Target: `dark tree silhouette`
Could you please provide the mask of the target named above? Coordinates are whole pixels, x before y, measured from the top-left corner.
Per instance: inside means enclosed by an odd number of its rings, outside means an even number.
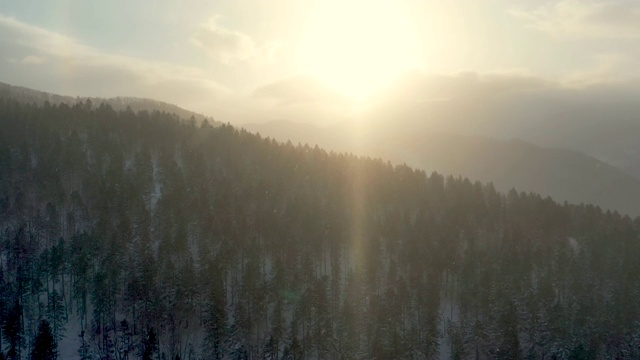
[[[35,338],[31,355],[31,360],[53,360],[58,358],[58,353],[57,344],[51,327],[48,321],[43,319],[38,326],[38,332]]]
[[[154,355],[157,351],[157,339],[156,334],[153,328],[148,330],[146,338],[143,342],[143,347],[142,360],[152,360]]]

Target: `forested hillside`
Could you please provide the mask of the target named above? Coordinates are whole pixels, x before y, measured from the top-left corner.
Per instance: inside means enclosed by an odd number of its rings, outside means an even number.
[[[407,164],[418,169],[465,177],[483,182],[492,182],[498,191],[507,192],[513,188],[552,197],[556,201],[562,202],[594,204],[606,210],[616,211],[631,216],[640,216],[640,180],[619,168],[581,152],[557,144],[553,147],[542,147],[530,142],[514,138],[496,136],[497,130],[490,136],[465,133],[467,118],[475,116],[472,112],[452,122],[460,127],[443,131],[439,128],[443,120],[424,112],[411,118],[404,114],[391,111],[381,111],[361,120],[362,125],[345,122],[326,127],[289,121],[274,121],[263,124],[247,125],[247,129],[279,140],[315,144],[324,148],[378,157]],[[591,141],[597,143],[616,142],[610,139]],[[546,129],[548,124],[541,122],[540,127]],[[511,119],[519,119],[517,113]],[[590,139],[599,139],[598,135]]]
[[[94,107],[98,107],[103,103],[107,104],[117,111],[123,111],[129,107],[134,111],[162,111],[176,114],[183,119],[194,119],[198,122],[204,121],[205,119],[215,126],[221,124],[201,114],[184,109],[175,105],[160,101],[146,98],[132,97],[116,97],[110,98],[88,97],[76,97],[60,95],[19,86],[15,86],[0,82],[0,98],[12,99],[22,103],[34,103],[38,105],[42,105],[46,102],[53,105],[58,105],[64,103],[69,106],[73,106],[77,104],[83,104],[87,105],[87,100]]]
[[[533,194],[496,192],[492,186],[414,170],[408,167],[299,145],[283,144],[226,126],[181,122],[177,116],[156,112],[116,111],[104,104],[96,108],[85,103],[35,106],[0,99],[0,358],[23,359],[57,351],[61,358],[106,359],[432,359],[436,358],[633,359],[640,357],[640,261],[640,222],[591,206],[561,205]]]

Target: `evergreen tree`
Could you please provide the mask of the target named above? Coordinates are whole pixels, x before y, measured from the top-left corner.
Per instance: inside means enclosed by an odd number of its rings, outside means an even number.
[[[85,331],[83,330],[82,329],[78,337],[80,338],[80,346],[78,349],[78,355],[80,356],[80,360],[88,360],[92,358],[88,342],[85,338]]]
[[[9,348],[6,357],[10,360],[19,359],[23,344],[22,337],[23,337],[22,330],[22,307],[18,301],[16,300],[13,306],[8,311],[4,320],[3,327],[3,335],[5,339],[9,344]]]
[[[36,360],[54,360],[58,358],[57,343],[50,325],[47,320],[42,320],[38,327],[38,332],[36,336],[31,354],[31,359]]]
[[[146,338],[142,341],[142,360],[153,360],[154,356],[157,352],[157,337],[155,332],[153,328],[150,328],[147,332]]]
[[[279,357],[279,353],[278,355],[276,341],[273,336],[269,336],[268,340],[267,341],[264,346],[262,357],[265,360],[277,360]]]
[[[52,328],[53,333],[55,338],[59,341],[63,337],[65,330],[65,325],[66,323],[64,306],[63,301],[61,295],[56,291],[58,290],[53,290],[49,295],[47,307],[47,315],[48,323]]]

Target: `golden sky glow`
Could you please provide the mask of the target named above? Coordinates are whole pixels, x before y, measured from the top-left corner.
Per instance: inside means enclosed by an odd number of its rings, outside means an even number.
[[[448,0],[191,0],[186,4],[170,0],[118,0],[99,2],[80,0],[42,0],[35,6],[29,1],[0,1],[0,81],[65,95],[106,97],[121,96],[147,97],[169,102],[230,122],[249,123],[282,119],[326,124],[350,118],[390,98],[425,103],[470,93],[496,94],[496,89],[513,91],[531,86],[552,85],[557,89],[617,85],[637,92],[640,76],[640,2],[620,0]]]
[[[329,0],[317,4],[298,44],[298,57],[302,71],[318,78],[345,95],[355,99],[362,99],[379,89],[402,73],[419,67],[421,62],[420,44],[412,27],[412,19],[399,2],[376,0]]]

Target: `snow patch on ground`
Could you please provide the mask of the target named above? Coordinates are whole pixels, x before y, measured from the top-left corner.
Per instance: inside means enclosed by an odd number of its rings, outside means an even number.
[[[66,327],[65,336],[60,340],[58,345],[59,357],[61,359],[76,359],[80,358],[78,351],[81,345],[81,341],[79,336],[81,331],[80,319],[78,317],[75,313],[70,313],[68,321],[65,327]]]
[[[157,154],[152,155],[153,179],[153,189],[151,195],[151,207],[152,213],[155,209],[156,205],[162,194],[162,186],[160,180],[158,161],[158,157]]]
[[[568,241],[575,255],[576,254],[580,251],[580,245],[576,239],[572,237],[568,237]]]

